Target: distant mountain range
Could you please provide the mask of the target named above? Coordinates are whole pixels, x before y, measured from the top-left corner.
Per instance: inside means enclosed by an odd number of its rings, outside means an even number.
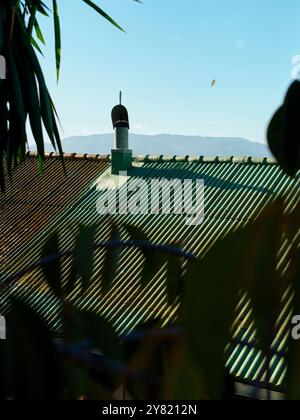
[[[271,154],[268,148],[263,144],[240,138],[208,137],[162,134],[158,135],[143,135],[130,133],[130,146],[133,151],[134,155],[178,155],[182,156],[186,155],[205,156],[235,156],[270,157]],[[113,142],[113,134],[100,134],[98,135],[69,137],[63,140],[63,149],[65,153],[92,154],[110,154]],[[51,144],[46,144],[46,151],[53,151]]]

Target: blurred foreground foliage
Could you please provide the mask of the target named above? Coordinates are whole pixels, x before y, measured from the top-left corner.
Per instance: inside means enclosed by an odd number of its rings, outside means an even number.
[[[11,298],[11,309],[7,319],[7,340],[1,342],[1,390],[3,398],[28,399],[112,399],[121,386],[126,396],[135,399],[220,399],[233,398],[233,379],[226,373],[224,351],[231,338],[231,328],[235,318],[235,311],[241,290],[248,293],[251,299],[259,348],[270,361],[272,339],[274,339],[275,323],[280,313],[280,303],[284,292],[291,286],[295,291],[295,314],[300,313],[299,277],[300,271],[299,232],[300,204],[289,214],[285,213],[284,202],[280,200],[268,206],[256,220],[216,243],[203,258],[189,261],[186,271],[174,270],[183,257],[178,253],[158,251],[155,247],[144,247],[140,244],[147,243],[145,235],[135,228],[127,227],[132,236],[131,246],[136,240],[144,253],[145,261],[151,260],[153,272],[167,262],[169,274],[166,281],[166,289],[169,303],[174,302],[174,289],[179,293],[181,303],[176,324],[165,328],[160,328],[159,321],[154,320],[140,326],[127,337],[119,337],[112,324],[99,315],[78,309],[68,299],[68,295],[76,283],[81,285],[81,293],[85,292],[89,286],[93,271],[93,250],[96,227],[80,228],[72,251],[73,257],[68,280],[62,282],[59,252],[59,237],[54,233],[44,246],[41,262],[45,278],[52,292],[60,303],[62,331],[59,336],[53,334],[44,322],[26,302],[15,298]],[[300,361],[299,344],[291,340],[287,357],[289,372],[288,396],[300,399]],[[103,296],[109,291],[115,274],[114,270],[105,268],[106,264],[113,267],[118,265],[120,243],[117,226],[112,226],[112,239],[108,244],[104,266],[105,281],[102,285]],[[277,268],[277,255],[284,237],[291,243],[288,256],[289,268],[282,277]],[[145,287],[151,278],[142,277],[140,286]]]

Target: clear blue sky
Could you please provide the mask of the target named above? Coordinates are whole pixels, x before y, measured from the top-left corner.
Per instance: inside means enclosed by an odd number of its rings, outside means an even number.
[[[124,27],[126,34],[119,31],[97,15],[80,0],[58,0],[62,25],[62,66],[60,83],[56,85],[52,35],[52,22],[42,21],[48,44],[45,54],[47,58],[42,60],[50,90],[55,100],[64,129],[63,136],[103,133],[111,131],[110,110],[117,101],[119,89],[124,91],[124,103],[129,108],[132,131],[146,134],[159,133],[194,134],[206,136],[237,136],[263,142],[265,138],[266,124],[274,110],[280,103],[288,85],[291,81],[292,57],[300,54],[300,0],[144,0],[143,5],[130,0],[94,0]],[[210,84],[213,79],[217,79],[217,85],[211,89]]]

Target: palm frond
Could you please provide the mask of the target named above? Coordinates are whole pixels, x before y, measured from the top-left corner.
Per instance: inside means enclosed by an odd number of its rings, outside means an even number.
[[[24,160],[26,155],[27,134],[26,125],[28,120],[32,134],[37,147],[39,168],[43,172],[44,152],[44,132],[46,132],[54,148],[61,154],[63,163],[63,154],[61,140],[58,128],[58,117],[52,100],[47,87],[37,54],[42,53],[42,46],[46,44],[39,21],[40,17],[53,15],[54,29],[56,70],[58,81],[61,64],[61,28],[59,14],[59,0],[52,0],[52,11],[43,0],[1,0],[0,5],[0,55],[4,57],[7,65],[7,78],[0,81],[0,190],[5,190],[5,173],[10,172],[13,166]],[[92,0],[81,0],[88,6],[117,28],[123,31],[122,27],[117,23]],[[140,0],[133,0],[140,3]]]

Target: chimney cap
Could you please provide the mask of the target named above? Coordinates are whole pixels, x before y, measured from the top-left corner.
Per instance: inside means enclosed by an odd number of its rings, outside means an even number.
[[[122,105],[118,105],[114,107],[112,111],[112,120],[113,126],[114,128],[119,127],[125,127],[129,128],[129,121],[128,112],[126,108]]]
[[[115,106],[112,111],[112,120],[113,126],[114,128],[119,127],[125,127],[129,129],[129,121],[128,112],[125,106],[122,105],[122,92],[120,92],[120,104]]]

